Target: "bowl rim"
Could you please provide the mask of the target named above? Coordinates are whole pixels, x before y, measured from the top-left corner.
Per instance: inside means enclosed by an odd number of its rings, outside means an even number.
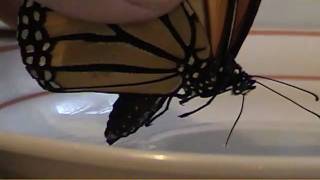
[[[138,172],[151,172],[163,174],[179,174],[193,177],[196,175],[202,177],[217,177],[222,178],[247,177],[255,178],[259,177],[274,178],[285,177],[283,178],[302,177],[320,177],[320,157],[300,157],[284,156],[230,155],[185,153],[137,150],[114,147],[106,147],[95,145],[72,143],[57,140],[0,132],[0,151],[52,160],[62,162],[68,162],[90,166],[105,168],[127,169]]]

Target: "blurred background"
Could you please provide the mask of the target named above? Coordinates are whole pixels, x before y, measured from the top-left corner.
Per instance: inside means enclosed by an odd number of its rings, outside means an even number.
[[[262,28],[271,28],[269,27],[278,28],[286,28],[305,29],[309,29],[318,30],[320,26],[320,19],[319,21],[320,13],[320,0],[262,0],[262,5],[260,11],[256,20],[255,27]]]

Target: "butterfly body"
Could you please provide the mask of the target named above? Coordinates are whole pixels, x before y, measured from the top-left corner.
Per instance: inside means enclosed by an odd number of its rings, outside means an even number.
[[[208,67],[199,69],[200,74],[197,74],[197,71],[188,72],[181,75],[186,78],[184,78],[184,84],[183,88],[186,94],[176,96],[183,101],[187,98],[194,96],[198,97],[205,98],[213,97],[219,94],[223,93],[227,91],[231,91],[233,95],[245,94],[254,89],[255,89],[255,85],[256,81],[249,75],[232,59],[228,59],[224,61],[226,62],[230,61],[224,66],[220,66],[216,63],[220,61],[213,61],[209,64],[206,63]]]

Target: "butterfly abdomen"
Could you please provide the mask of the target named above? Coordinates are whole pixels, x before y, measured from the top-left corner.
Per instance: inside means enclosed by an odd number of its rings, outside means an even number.
[[[153,96],[138,95],[122,94],[114,105],[114,109],[109,116],[109,119],[106,131],[105,130],[105,135],[108,143],[112,144],[119,139],[127,136],[135,132],[143,126],[147,125],[152,118],[161,108],[167,99],[167,97]]]

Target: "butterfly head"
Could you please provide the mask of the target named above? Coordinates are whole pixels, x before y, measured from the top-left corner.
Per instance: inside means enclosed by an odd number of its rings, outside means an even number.
[[[248,93],[252,90],[256,88],[255,86],[256,82],[253,78],[244,71],[240,65],[235,62],[234,58],[233,57],[232,59],[230,55],[229,57],[225,59],[224,64],[218,68],[217,76],[218,82],[217,84],[218,90],[221,93],[228,91],[233,91],[231,92],[235,95],[244,95]]]
[[[240,69],[236,69],[231,77],[231,81],[232,93],[235,95],[245,95],[251,91],[252,90],[256,88],[255,83],[256,85],[256,81],[252,79],[252,77],[245,72]]]

